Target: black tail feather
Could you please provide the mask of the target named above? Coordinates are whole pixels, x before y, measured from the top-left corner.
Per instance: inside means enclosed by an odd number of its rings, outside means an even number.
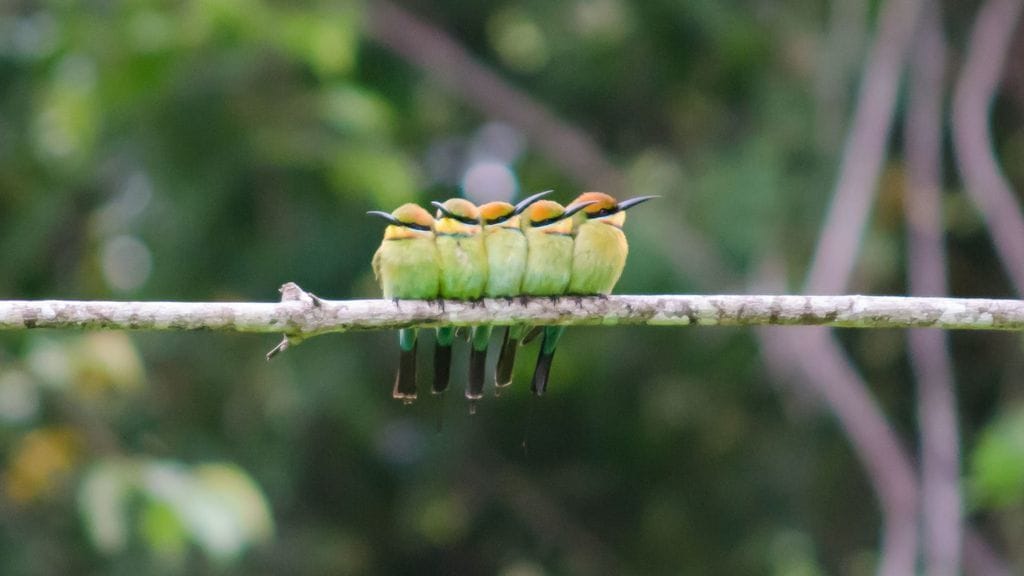
[[[406,403],[412,403],[417,397],[416,368],[416,354],[418,347],[418,342],[409,350],[400,350],[399,366],[393,390],[393,398],[401,400]]]
[[[495,387],[498,389],[509,386],[512,382],[515,360],[519,344],[519,340],[511,337],[512,327],[506,330],[495,370]]]
[[[547,389],[549,376],[552,362],[554,355],[554,349],[546,353],[542,345],[535,369],[531,385],[531,390],[534,395],[539,396],[543,395]]]
[[[477,400],[481,398],[483,394],[485,375],[485,367],[487,355],[487,349],[479,350],[475,348],[471,348],[470,359],[469,378],[466,393],[466,398],[473,400]]]
[[[441,394],[446,391],[449,385],[452,353],[452,345],[437,343],[435,347],[434,358],[434,379],[432,385],[432,394]]]
[[[544,326],[532,326],[526,333],[522,340],[522,345],[528,345],[539,336],[544,333]]]

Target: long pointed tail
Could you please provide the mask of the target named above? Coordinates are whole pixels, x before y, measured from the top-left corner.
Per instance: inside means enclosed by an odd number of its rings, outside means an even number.
[[[541,346],[531,385],[531,390],[535,396],[539,396],[543,395],[547,389],[550,370],[558,341],[565,330],[565,326],[549,326],[544,328],[544,335]]]
[[[525,329],[521,326],[511,326],[505,332],[495,371],[495,380],[496,394],[500,393],[501,389],[510,385],[512,381],[516,356],[519,346],[521,336]]]
[[[408,404],[413,402],[417,397],[416,366],[416,354],[418,346],[416,329],[402,329],[399,333],[400,353],[398,369],[393,389],[393,398],[399,399]]]
[[[492,330],[490,326],[478,326],[473,329],[468,385],[466,392],[466,397],[471,400],[479,400],[483,394],[488,344]]]
[[[434,356],[434,379],[432,385],[432,394],[442,394],[448,387],[450,379],[450,371],[454,333],[453,328],[449,327],[444,327],[436,329],[436,342]]]

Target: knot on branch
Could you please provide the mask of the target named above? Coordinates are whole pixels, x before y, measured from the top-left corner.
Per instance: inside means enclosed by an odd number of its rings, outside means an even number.
[[[297,283],[287,282],[278,289],[281,294],[281,303],[289,303],[296,302],[302,304],[299,316],[315,318],[322,315],[323,301],[316,295],[301,288]],[[267,353],[266,357],[268,361],[281,352],[285,351],[291,346],[299,344],[304,338],[301,331],[285,332],[282,341]],[[293,325],[300,325],[303,323],[297,322]]]

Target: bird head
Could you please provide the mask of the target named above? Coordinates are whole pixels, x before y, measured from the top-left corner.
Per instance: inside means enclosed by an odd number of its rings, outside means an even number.
[[[480,214],[484,225],[490,227],[495,226],[514,229],[520,228],[520,220],[519,215],[543,197],[553,192],[553,190],[548,190],[530,196],[524,199],[514,206],[506,202],[491,202],[480,206]]]
[[[589,206],[591,202],[584,202],[567,209],[556,202],[547,200],[540,200],[530,205],[526,212],[524,227],[539,229],[546,233],[557,234],[569,234],[572,230],[572,215]]]
[[[492,228],[519,228],[519,218],[515,211],[515,206],[507,202],[496,201],[484,204],[479,207],[481,218],[485,227]]]
[[[584,203],[590,204],[581,211],[587,221],[596,221],[621,228],[625,220],[625,211],[632,207],[641,203],[659,197],[657,196],[642,196],[633,198],[620,202],[616,201],[612,196],[599,192],[585,192],[578,197],[567,207],[570,209]]]
[[[408,203],[402,205],[391,213],[379,211],[371,211],[366,213],[386,220],[390,223],[385,230],[385,240],[422,237],[427,238],[433,236],[433,230],[434,220],[426,210],[416,204]]]
[[[481,227],[480,210],[470,201],[459,198],[451,198],[443,203],[436,201],[430,202],[437,210],[435,229],[436,233],[450,235],[470,235],[479,234]]]

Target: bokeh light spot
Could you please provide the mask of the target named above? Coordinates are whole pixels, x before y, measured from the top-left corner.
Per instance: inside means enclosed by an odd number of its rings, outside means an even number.
[[[516,195],[518,188],[516,176],[508,166],[500,162],[486,161],[474,164],[466,172],[463,178],[462,187],[467,198],[478,204],[493,201],[511,201]]]
[[[117,292],[128,292],[138,289],[148,278],[152,269],[152,258],[149,248],[142,242],[135,237],[123,235],[109,239],[102,247],[101,258],[103,274],[108,285]]]

